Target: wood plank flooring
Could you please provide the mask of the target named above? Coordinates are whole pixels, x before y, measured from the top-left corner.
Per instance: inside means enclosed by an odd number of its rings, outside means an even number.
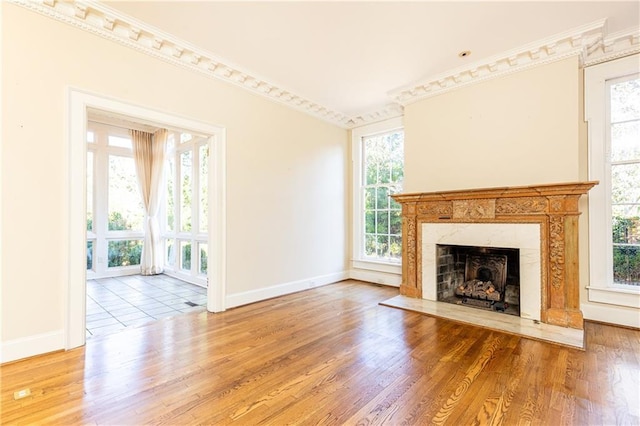
[[[591,425],[640,424],[640,331],[590,323],[586,324],[586,352],[383,306],[377,304],[397,294],[397,289],[347,281],[214,314],[192,313],[160,321],[112,335],[92,338],[85,347],[7,364],[0,367],[1,389],[0,424],[101,424],[112,425],[145,424],[163,425],[202,424],[273,425],[300,424],[378,424],[453,425],[488,424],[521,425]],[[14,401],[14,392],[28,387],[32,395]]]

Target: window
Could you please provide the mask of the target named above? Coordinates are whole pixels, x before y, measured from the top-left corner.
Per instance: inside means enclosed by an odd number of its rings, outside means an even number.
[[[138,273],[143,247],[143,226],[145,214],[140,192],[129,130],[122,127],[89,121],[87,131],[87,206],[86,210],[87,230],[87,270],[89,278],[97,278]],[[161,226],[165,244],[165,273],[196,284],[206,285],[208,268],[208,195],[209,137],[176,131],[171,131],[167,137],[167,160],[164,172],[165,193],[162,201]]]
[[[180,161],[180,190],[179,192],[181,200],[180,223],[180,230],[186,232],[191,231],[191,222],[192,210],[191,201],[193,197],[192,176],[192,151],[190,150],[181,153],[179,157]]]
[[[611,186],[611,196],[613,271],[613,284],[640,286],[640,75],[630,76],[608,82],[607,91],[609,102],[608,139],[610,148]]]
[[[388,260],[399,260],[401,253],[401,207],[389,196],[398,193],[402,190],[403,168],[403,133],[400,129],[390,132],[362,138],[363,160],[362,195],[364,202],[364,256]]]
[[[188,133],[172,132],[168,138],[168,151],[165,177],[166,197],[164,205],[164,230],[166,261],[166,273],[196,284],[206,285],[207,269],[208,217],[208,192],[209,138]]]
[[[87,146],[87,174],[86,178],[87,194],[87,272],[89,277],[96,278],[137,273],[142,251],[144,208],[141,199],[132,150],[132,144],[128,129],[89,121],[86,138]]]
[[[141,199],[134,160],[130,155],[108,155],[108,162],[109,167],[108,174],[108,231],[143,230],[144,210]]]
[[[589,174],[591,180],[597,180],[601,183],[589,192],[590,277],[589,301],[640,307],[640,77],[637,55],[586,68],[585,74],[585,112],[589,127]]]
[[[354,219],[353,252],[354,267],[375,270],[383,272],[399,272],[399,265],[401,261],[402,233],[401,207],[390,196],[402,191],[404,171],[404,133],[400,119],[395,119],[353,130],[354,202]],[[382,265],[395,265],[392,269]]]

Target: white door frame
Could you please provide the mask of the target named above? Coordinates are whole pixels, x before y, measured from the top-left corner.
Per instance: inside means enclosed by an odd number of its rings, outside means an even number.
[[[88,117],[88,108],[120,114],[149,123],[154,123],[171,128],[185,129],[201,134],[210,135],[209,142],[213,161],[209,161],[209,188],[213,189],[209,194],[209,221],[208,242],[210,253],[209,258],[207,300],[207,310],[211,312],[225,311],[226,275],[226,134],[225,128],[154,110],[73,88],[68,88],[68,120],[66,128],[69,146],[69,168],[68,172],[69,190],[69,222],[67,280],[66,288],[65,349],[70,349],[84,345],[86,337],[86,150],[86,129]]]

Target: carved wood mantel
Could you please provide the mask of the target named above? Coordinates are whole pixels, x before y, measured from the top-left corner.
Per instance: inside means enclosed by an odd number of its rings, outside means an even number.
[[[399,293],[411,297],[422,298],[421,260],[422,256],[422,237],[421,224],[426,223],[526,223],[540,224],[541,258],[541,320],[548,324],[583,329],[583,318],[579,303],[578,226],[578,202],[580,197],[599,182],[593,181],[583,182],[439,192],[402,194],[392,196],[402,207],[402,282]]]

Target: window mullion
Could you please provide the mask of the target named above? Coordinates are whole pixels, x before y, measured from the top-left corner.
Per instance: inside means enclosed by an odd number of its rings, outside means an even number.
[[[635,118],[633,119],[624,120],[616,121],[611,121],[610,124],[612,126],[621,124],[625,124],[639,122],[640,120],[640,119]]]
[[[627,160],[613,161],[609,164],[611,164],[611,166],[628,165],[640,164],[640,159],[630,159],[632,160]]]
[[[192,220],[191,235],[191,275],[196,277],[198,266],[198,258],[197,253],[198,247],[196,238],[199,233],[199,228],[200,224],[199,217],[199,199],[200,189],[199,178],[200,162],[198,145],[193,140],[191,141],[192,159],[192,178],[191,213]]]
[[[106,238],[107,227],[108,191],[108,156],[106,148],[108,134],[104,128],[101,127],[94,130],[96,137],[96,147],[94,160],[95,180],[95,188],[94,201],[95,208],[94,231],[96,234],[96,247],[94,247],[95,259],[95,270],[97,274],[104,274],[107,268],[108,248]]]

